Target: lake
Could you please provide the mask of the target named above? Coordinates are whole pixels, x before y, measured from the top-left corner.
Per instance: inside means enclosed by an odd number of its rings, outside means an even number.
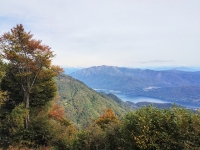
[[[181,102],[177,102],[167,101],[159,99],[146,97],[142,97],[134,96],[126,94],[112,93],[114,94],[118,97],[123,101],[130,101],[134,103],[141,102],[145,102],[160,103],[176,103],[176,105],[180,105],[188,108],[200,108],[200,106],[198,106],[186,103]]]
[[[96,90],[98,92],[112,93],[118,97],[123,101],[129,101],[134,103],[141,102],[145,102],[160,103],[170,103],[183,106],[189,108],[200,108],[200,106],[195,105],[187,103],[182,102],[168,101],[155,98],[145,97],[135,96],[128,94],[123,94],[118,91],[103,89],[93,89]]]

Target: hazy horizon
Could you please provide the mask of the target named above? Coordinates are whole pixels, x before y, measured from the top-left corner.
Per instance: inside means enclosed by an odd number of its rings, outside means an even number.
[[[84,68],[92,66],[99,66],[103,65],[133,68],[158,67],[166,66],[169,67],[200,67],[200,58],[199,60],[200,50],[200,0],[194,0],[190,1],[184,0],[165,1],[155,0],[144,0],[146,1],[128,0],[123,1],[117,0],[112,0],[108,1],[104,0],[98,1],[86,0],[82,1],[70,0],[49,1],[45,0],[41,1],[37,0],[33,1],[18,0],[18,1],[7,0],[5,1],[0,1],[0,34],[7,32],[17,24],[23,24],[26,31],[30,31],[34,34],[33,38],[41,40],[43,44],[50,46],[56,55],[53,64],[62,66],[79,67]]]
[[[91,65],[83,67],[79,66],[75,66],[61,65],[61,67],[66,68],[76,68],[74,69],[78,68],[76,69],[81,68],[79,69],[86,68],[94,67],[103,66],[110,66],[117,67],[132,68],[186,68],[195,69],[200,68],[200,66],[148,66],[136,67],[138,66],[132,67],[123,66],[109,65],[104,65],[106,64],[98,65],[92,65],[91,63]]]
[[[64,73],[70,75],[70,74],[80,70],[89,68],[94,67],[106,66],[111,67],[119,67],[133,69],[139,69],[144,70],[148,69],[158,71],[172,70],[176,70],[189,72],[193,72],[200,71],[200,66],[198,67],[193,67],[189,66],[191,67],[177,66],[170,66],[150,67],[151,66],[147,67],[130,67],[116,66],[100,65],[99,66],[95,66],[83,67],[76,67],[62,66],[60,67],[63,67],[64,71]]]

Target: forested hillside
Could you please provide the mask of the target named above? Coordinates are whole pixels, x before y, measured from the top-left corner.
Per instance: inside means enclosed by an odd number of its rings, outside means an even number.
[[[58,92],[60,97],[60,104],[64,107],[66,114],[67,118],[69,118],[73,123],[84,127],[90,123],[91,123],[92,119],[95,119],[101,115],[106,109],[110,108],[114,111],[117,116],[121,118],[124,114],[130,110],[125,104],[123,105],[118,102],[115,101],[107,96],[98,93],[92,89],[86,86],[84,83],[77,80],[67,75],[62,74],[58,76],[56,80],[58,88]],[[125,103],[123,102],[121,101],[121,103]]]

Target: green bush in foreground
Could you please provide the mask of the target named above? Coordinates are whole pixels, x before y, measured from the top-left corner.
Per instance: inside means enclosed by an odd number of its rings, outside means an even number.
[[[197,149],[200,145],[200,117],[199,113],[193,113],[185,109],[181,108],[173,107],[175,108],[161,110],[150,106],[151,107],[144,107],[134,112],[128,113],[125,117],[121,129],[122,134],[123,134],[122,138],[124,139],[124,145],[123,143],[125,149],[180,149]]]

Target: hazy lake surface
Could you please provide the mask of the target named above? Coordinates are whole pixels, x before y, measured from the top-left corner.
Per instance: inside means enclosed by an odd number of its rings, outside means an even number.
[[[176,105],[179,105],[190,108],[200,108],[200,106],[198,106],[186,103],[178,102],[167,101],[159,99],[146,97],[141,97],[135,96],[124,94],[112,93],[114,94],[118,97],[123,101],[130,101],[134,103],[141,102],[145,102],[160,103],[176,103]]]

